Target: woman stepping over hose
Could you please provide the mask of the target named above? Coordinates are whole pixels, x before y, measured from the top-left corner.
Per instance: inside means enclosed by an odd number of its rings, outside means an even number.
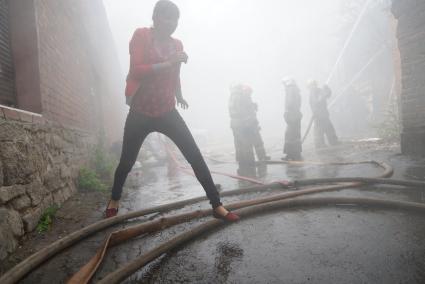
[[[166,0],[161,0],[156,3],[153,13],[153,28],[140,28],[136,30],[130,42],[130,69],[127,77],[126,98],[130,110],[125,123],[122,152],[119,164],[115,173],[111,199],[108,204],[105,214],[107,218],[115,216],[118,212],[120,198],[126,178],[135,162],[144,139],[152,132],[159,132],[167,136],[175,143],[192,167],[198,180],[202,185],[213,208],[213,216],[231,222],[239,220],[239,216],[227,210],[220,201],[219,194],[213,181],[209,170],[187,126],[175,107],[176,103],[184,109],[188,108],[188,103],[182,98],[180,79],[180,71],[181,63],[186,63],[188,58],[180,41],[171,37],[177,27],[179,18],[179,9],[173,2]]]

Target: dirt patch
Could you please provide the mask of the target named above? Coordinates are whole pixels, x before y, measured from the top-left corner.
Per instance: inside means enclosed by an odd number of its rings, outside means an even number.
[[[34,231],[21,240],[21,244],[14,254],[11,256],[1,264],[1,274],[31,255],[44,247],[65,236],[83,227],[99,220],[103,217],[103,213],[109,194],[101,192],[80,192],[67,200],[56,213],[51,227],[48,231],[41,233]]]

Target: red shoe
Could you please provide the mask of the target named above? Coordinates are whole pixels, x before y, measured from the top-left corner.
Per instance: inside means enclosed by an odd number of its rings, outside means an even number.
[[[105,210],[105,218],[110,218],[116,216],[118,213],[118,208],[108,208],[109,206],[110,201],[109,201],[106,209]]]
[[[214,211],[213,212],[213,216],[214,218],[223,220],[227,222],[236,222],[240,220],[240,217],[236,214],[230,211],[225,215],[224,216],[219,214]]]

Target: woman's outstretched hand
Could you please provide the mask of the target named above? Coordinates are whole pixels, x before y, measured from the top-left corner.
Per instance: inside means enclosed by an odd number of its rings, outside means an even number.
[[[181,107],[183,109],[188,109],[189,106],[186,100],[182,98],[178,98],[180,99],[177,99],[177,105]]]
[[[184,52],[178,52],[174,54],[167,60],[173,64],[183,63],[187,63],[188,57],[188,55]]]

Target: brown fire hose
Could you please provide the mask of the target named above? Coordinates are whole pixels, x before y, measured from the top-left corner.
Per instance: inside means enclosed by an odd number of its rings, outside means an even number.
[[[121,222],[125,220],[159,212],[160,213],[179,208],[191,204],[206,200],[206,197],[200,197],[155,207],[130,213],[101,221],[84,228],[69,235],[34,254],[10,270],[0,278],[0,283],[14,283],[18,281],[26,274],[51,257],[67,247],[92,234],[105,228]],[[358,182],[360,178],[346,178],[344,182],[356,181],[356,183],[350,183],[341,185],[337,185],[325,187],[318,187],[310,189],[294,191],[281,194],[280,198],[289,198],[302,195],[315,193],[362,185],[362,183]],[[247,188],[223,192],[221,195],[226,196],[241,194],[245,193],[262,191],[268,189],[278,189],[287,188],[294,185],[301,185],[302,181],[287,184],[275,183]],[[374,163],[384,168],[384,173],[379,177],[389,177],[392,173],[392,168],[386,164]],[[425,183],[417,182],[408,182],[404,185],[402,180],[397,185],[424,187]],[[365,182],[395,184],[390,180],[383,179],[379,180],[368,179],[370,180],[361,180]],[[335,182],[335,179],[321,179],[314,182]],[[115,237],[111,244],[116,244],[120,240],[125,240],[126,238]],[[190,218],[204,216],[197,213]],[[110,244],[107,238],[105,242],[106,245]],[[276,198],[275,195],[270,198]],[[269,200],[262,202],[271,202]],[[183,221],[177,221],[178,224]]]
[[[363,198],[324,197],[326,198],[308,198],[284,200],[266,203],[241,209],[234,211],[244,219],[254,215],[263,214],[273,211],[301,207],[320,207],[332,205],[353,205],[394,209],[416,211],[421,214],[425,214],[425,204],[421,203],[385,200],[379,199]],[[185,232],[178,235],[163,243],[122,267],[107,275],[97,283],[102,284],[110,284],[119,283],[147,264],[163,254],[195,239],[202,234],[213,231],[211,230],[227,224],[221,220],[214,219],[205,222]]]
[[[68,284],[88,283],[96,271],[103,259],[108,248],[142,234],[149,233],[167,228],[174,225],[189,221],[192,219],[204,217],[211,214],[211,210],[199,210],[193,212],[176,215],[148,222],[111,233],[104,241],[101,246],[91,260],[78,271],[68,282]],[[237,209],[260,204],[294,197],[308,194],[359,186],[362,184],[358,182],[327,187],[321,187],[280,194],[258,199],[239,202],[227,205],[228,209]],[[390,176],[393,170],[389,167],[373,161],[369,162],[358,162],[361,163],[371,163],[382,167],[386,170],[381,176]],[[321,183],[330,182],[326,178],[325,181],[318,179]],[[334,163],[332,164],[345,165],[348,163]],[[383,179],[380,181],[386,182],[387,180]],[[344,182],[351,181],[349,180],[344,180]]]
[[[196,218],[199,218],[211,215],[212,211],[210,208],[206,210],[199,210],[181,214],[169,216],[120,230],[113,232],[106,238],[97,252],[88,263],[81,268],[68,282],[68,284],[79,284],[88,283],[103,260],[104,257],[108,248],[121,243],[129,239],[143,234],[150,233],[164,229],[174,225],[184,223]],[[330,186],[326,187],[320,187],[284,193],[257,199],[242,201],[226,205],[227,208],[232,210],[260,204],[279,200],[291,198],[303,195],[335,190],[358,186],[358,184],[352,183],[351,184]]]

